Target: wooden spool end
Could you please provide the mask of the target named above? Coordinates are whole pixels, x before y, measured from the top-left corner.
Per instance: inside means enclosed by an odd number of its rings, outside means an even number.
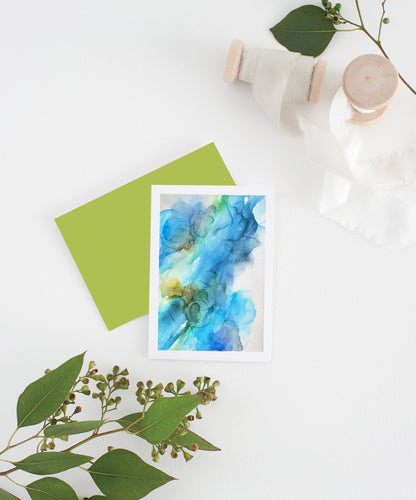
[[[308,102],[312,104],[316,104],[318,102],[327,66],[327,61],[323,60],[319,60],[314,67],[311,79],[310,91],[309,93]]]
[[[381,118],[387,110],[389,104],[393,98],[397,91],[399,82],[398,72],[390,61],[385,57],[374,54],[367,54],[354,59],[347,67],[343,74],[342,85],[343,90],[347,98],[354,108],[351,121],[358,124],[369,124]]]
[[[239,72],[240,65],[244,47],[241,40],[234,39],[231,44],[228,55],[225,68],[224,77],[224,81],[227,83],[233,83],[237,80]]]

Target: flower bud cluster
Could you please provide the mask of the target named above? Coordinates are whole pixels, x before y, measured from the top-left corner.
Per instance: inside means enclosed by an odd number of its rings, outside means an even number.
[[[188,451],[197,452],[198,446],[196,442],[190,447],[186,447],[189,451],[185,450],[183,446],[178,443],[178,438],[187,434],[188,430],[192,422],[196,419],[201,419],[202,416],[198,406],[195,411],[195,415],[191,414],[184,417],[175,431],[170,438],[160,443],[153,446],[152,453],[152,460],[158,462],[161,454],[163,456],[170,445],[171,449],[170,454],[172,458],[177,458],[181,452],[186,461],[192,460],[193,455]],[[217,399],[216,392],[216,388],[221,384],[217,380],[211,383],[210,377],[196,377],[192,384],[198,389],[197,394],[202,396],[201,400],[201,404],[206,405]],[[179,393],[184,388],[185,384],[182,380],[177,380],[175,389],[173,382],[169,382],[165,388],[165,392],[176,397],[190,394],[190,392]],[[141,404],[147,404],[150,400],[148,391],[151,391],[152,384],[148,384],[146,390],[143,382],[139,382],[136,394],[139,402],[142,400]],[[159,385],[163,390],[163,386],[160,383]],[[159,397],[163,397],[161,394]]]
[[[198,390],[198,394],[201,394],[203,396],[200,404],[206,405],[213,401],[217,399],[216,393],[216,389],[220,384],[219,380],[214,381],[211,385],[210,381],[210,377],[198,377],[194,380],[193,384]],[[196,418],[202,418],[197,415]]]
[[[121,395],[114,396],[114,393],[119,390],[128,390],[130,383],[126,377],[129,373],[127,369],[120,370],[119,366],[115,365],[110,373],[105,376],[94,369],[90,371],[89,375],[92,380],[96,382],[96,392],[92,392],[92,398],[100,400],[102,408],[102,417],[106,413],[117,409],[122,400]]]
[[[148,403],[160,398],[163,397],[162,392],[164,388],[163,384],[160,383],[156,385],[153,385],[153,381],[149,380],[145,383],[141,380],[137,384],[137,389],[135,393],[137,401],[139,402],[139,404],[145,407]]]
[[[325,10],[324,17],[328,19],[332,20],[334,25],[345,24],[346,22],[342,16],[340,12],[342,6],[340,3],[336,3],[333,7],[331,2],[327,0],[322,0],[322,4]]]

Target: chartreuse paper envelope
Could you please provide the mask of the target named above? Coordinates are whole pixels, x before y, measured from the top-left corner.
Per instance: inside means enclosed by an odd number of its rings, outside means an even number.
[[[150,246],[151,185],[235,185],[213,142],[187,155],[57,218],[56,223],[91,294],[108,329],[111,330],[148,312]]]

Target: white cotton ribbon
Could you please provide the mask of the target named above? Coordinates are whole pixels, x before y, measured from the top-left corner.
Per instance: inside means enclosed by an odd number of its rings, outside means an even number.
[[[388,110],[385,118],[378,123],[371,125],[360,126],[352,124],[349,120],[353,111],[344,94],[340,88],[333,99],[329,115],[329,132],[299,115],[299,120],[304,134],[308,154],[314,164],[326,170],[320,203],[320,212],[330,219],[348,229],[356,232],[378,244],[394,248],[402,247],[416,242],[416,149],[412,130],[406,131],[402,124],[407,122],[402,118],[409,112],[404,102]]]
[[[284,130],[291,133],[301,133],[298,121],[297,105],[307,102],[314,63],[314,58],[290,52],[262,49],[244,49],[239,75],[239,79],[251,84],[254,97],[258,104],[277,125]]]
[[[355,232],[379,244],[391,247],[402,247],[416,242],[416,128],[406,126],[405,116],[411,114],[409,96],[405,91],[401,98],[396,97],[384,117],[377,123],[360,126],[350,122],[353,111],[341,88],[337,91],[331,104],[328,127],[315,124],[302,113],[302,105],[307,102],[314,63],[314,59],[294,53],[273,50],[249,49],[244,51],[240,70],[239,79],[251,83],[254,98],[268,115],[281,129],[294,134],[304,133],[308,154],[313,163],[326,171],[320,203],[320,212],[328,218]]]

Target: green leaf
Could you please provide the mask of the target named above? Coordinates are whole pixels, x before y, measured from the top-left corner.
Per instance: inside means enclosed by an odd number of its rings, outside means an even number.
[[[75,422],[64,424],[60,424],[54,425],[47,427],[44,431],[44,435],[47,437],[56,437],[65,436],[83,433],[91,431],[96,429],[100,427],[104,424],[104,420],[91,420],[89,421]]]
[[[198,449],[208,451],[220,451],[220,449],[210,443],[201,437],[189,430],[188,429],[186,435],[179,436],[174,434],[170,437],[175,443],[186,448],[190,450],[194,444],[197,444]]]
[[[0,500],[14,500],[17,498],[15,497],[6,491],[2,489],[0,489]]]
[[[105,499],[109,499],[109,497],[99,495],[95,495],[91,497],[90,496],[88,500],[96,500]]]
[[[19,428],[40,423],[56,411],[66,398],[82,367],[85,352],[70,359],[60,366],[29,385],[20,396],[17,405],[17,419]]]
[[[73,468],[90,461],[92,457],[74,454],[69,452],[45,452],[31,455],[19,462],[13,462],[14,465],[21,470],[34,474],[45,475],[58,473]]]
[[[153,444],[159,443],[170,437],[185,416],[198,406],[201,402],[202,396],[198,395],[191,395],[187,396],[171,397],[157,399],[151,406],[142,419],[132,426],[128,431],[133,433]],[[136,413],[121,418],[117,422],[125,428],[140,418],[142,413]]]
[[[53,477],[47,477],[36,481],[26,486],[26,488],[32,500],[78,500],[78,497],[73,489],[68,484],[61,480]]]
[[[305,5],[292,11],[280,22],[270,29],[277,41],[291,51],[300,53],[304,55],[312,56],[316,57],[322,53],[328,45],[337,30],[334,26],[332,20],[323,17],[325,12],[321,7],[313,5]]]
[[[174,478],[147,464],[139,457],[130,451],[122,449],[117,449],[107,453],[101,457],[89,468],[89,472],[92,478],[100,490],[112,500],[136,500],[142,498],[155,489],[165,484]]]

